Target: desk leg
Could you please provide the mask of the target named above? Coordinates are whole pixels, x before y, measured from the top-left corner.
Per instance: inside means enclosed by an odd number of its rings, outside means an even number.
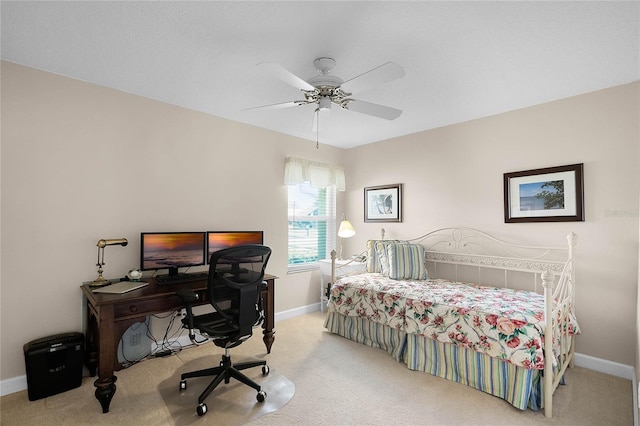
[[[95,395],[102,407],[103,413],[108,413],[109,411],[110,403],[116,391],[116,387],[115,383],[117,378],[114,374],[111,378],[107,379],[98,379],[93,383],[96,388]]]
[[[99,352],[98,335],[97,314],[88,302],[86,308],[87,313],[86,318],[85,341],[85,363],[89,371],[90,377],[95,377],[97,373],[98,365]]]
[[[113,305],[106,305],[96,308],[88,306],[87,310],[89,317],[87,325],[87,342],[89,345],[90,354],[87,362],[90,373],[94,376],[96,372],[96,363],[97,367],[98,379],[93,383],[96,388],[95,396],[102,406],[103,413],[108,413],[111,400],[115,394],[117,377],[113,374],[114,370],[115,353],[114,346],[115,341],[114,330],[114,316]]]
[[[271,351],[271,348],[275,339],[275,333],[273,330],[269,330],[265,329],[263,332],[263,340],[265,344],[267,351],[268,355]]]
[[[265,319],[263,323],[263,340],[267,349],[267,353],[271,353],[271,348],[275,339],[274,323],[275,297],[274,298],[275,288],[275,280],[270,278],[267,282],[267,289],[262,292],[263,302],[265,305]]]

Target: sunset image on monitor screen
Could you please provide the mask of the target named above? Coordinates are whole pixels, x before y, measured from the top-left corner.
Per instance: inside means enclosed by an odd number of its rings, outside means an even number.
[[[204,233],[154,233],[152,234],[145,234],[142,241],[143,249],[143,269],[157,269],[198,265],[203,265]]]
[[[209,259],[213,252],[223,249],[240,245],[255,244],[263,244],[263,235],[262,231],[239,231],[235,232],[208,232],[208,255]]]

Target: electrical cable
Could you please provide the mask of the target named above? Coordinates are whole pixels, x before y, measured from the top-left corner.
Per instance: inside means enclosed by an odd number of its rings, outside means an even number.
[[[169,354],[173,354],[181,351],[182,347],[177,340],[171,342],[169,334],[175,323],[175,319],[180,315],[180,311],[174,311],[169,314],[163,317],[154,315],[158,318],[164,319],[169,318],[169,322],[166,329],[161,342],[156,342],[156,348],[155,355],[162,354],[164,355]],[[175,346],[176,342],[178,345],[177,349]]]

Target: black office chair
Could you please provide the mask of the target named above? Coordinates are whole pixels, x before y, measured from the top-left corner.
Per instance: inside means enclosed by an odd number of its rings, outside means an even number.
[[[182,319],[183,327],[188,328],[191,340],[196,342],[193,330],[198,329],[202,334],[210,337],[215,345],[224,348],[225,352],[219,366],[203,370],[181,374],[180,390],[186,389],[186,378],[216,376],[198,398],[197,412],[200,417],[208,411],[204,399],[224,380],[227,385],[232,377],[258,391],[257,400],[262,403],[267,395],[258,384],[243,374],[241,370],[262,365],[262,374],[266,375],[270,372],[265,360],[233,364],[228,350],[239,345],[251,336],[253,327],[260,325],[264,318],[262,306],[261,290],[267,286],[263,279],[266,266],[271,253],[271,248],[260,245],[246,245],[228,248],[215,252],[211,256],[206,297],[214,308],[215,312],[199,315],[193,315],[192,306],[198,299],[197,294],[189,290],[183,290],[176,292],[184,301],[187,313],[186,317]]]

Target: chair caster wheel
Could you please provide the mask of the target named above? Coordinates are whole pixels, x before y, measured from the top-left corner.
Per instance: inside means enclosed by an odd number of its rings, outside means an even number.
[[[197,407],[197,412],[198,416],[202,416],[207,413],[207,408],[206,404],[202,403]]]
[[[179,387],[180,391],[186,390],[187,386],[187,384],[186,380],[181,380],[180,383]]]
[[[264,376],[268,375],[270,371],[268,365],[264,365],[263,367],[262,365],[262,373]]]
[[[264,402],[267,396],[267,393],[264,391],[259,391],[257,394],[257,401],[260,402]]]

